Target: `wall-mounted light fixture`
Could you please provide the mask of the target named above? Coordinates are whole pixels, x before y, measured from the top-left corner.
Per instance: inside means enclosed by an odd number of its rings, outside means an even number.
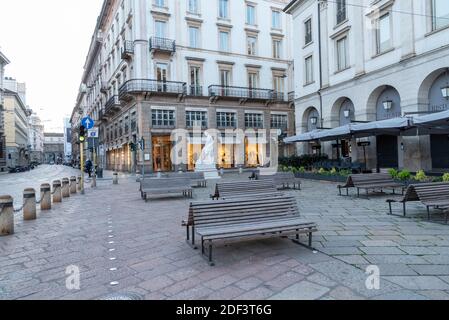
[[[316,125],[318,122],[318,118],[316,117],[312,117],[311,116],[310,121],[312,125]]]
[[[401,144],[401,150],[404,151],[405,150],[405,146],[403,142]]]
[[[349,118],[350,116],[350,110],[345,110],[344,112],[344,116],[345,118]]]
[[[446,84],[445,86],[441,88],[442,96],[447,99],[449,99],[449,69],[447,69],[446,74]]]
[[[392,109],[393,105],[393,101],[391,100],[387,100],[383,102],[383,106],[386,111],[388,111]]]

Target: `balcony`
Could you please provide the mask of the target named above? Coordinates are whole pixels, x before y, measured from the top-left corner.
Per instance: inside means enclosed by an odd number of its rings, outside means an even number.
[[[248,101],[263,101],[267,102],[284,101],[284,94],[277,92],[274,90],[243,87],[235,87],[227,86],[213,85],[209,87],[209,94],[210,98],[216,100],[219,98],[236,99],[241,100],[241,102]]]
[[[120,96],[114,95],[106,102],[104,110],[104,116],[106,116],[110,114],[112,114],[120,110],[121,106],[121,105],[119,97]]]
[[[174,95],[180,98],[184,97],[187,93],[187,84],[183,82],[165,81],[154,80],[148,79],[135,79],[128,81],[121,86],[119,90],[119,97],[123,100],[127,100],[132,97],[133,94],[139,94],[170,95]]]
[[[151,39],[150,37],[150,51],[155,52],[157,51],[162,52],[173,54],[176,52],[176,43],[174,40],[163,38],[156,37],[152,37]]]
[[[101,86],[100,90],[102,94],[103,92],[105,95],[108,91],[108,83],[104,81],[102,83],[101,81]]]
[[[192,85],[190,86],[189,87],[189,95],[192,96],[198,96],[198,97],[203,95],[203,88],[202,86]]]
[[[134,52],[134,43],[131,41],[125,41],[121,53],[121,58],[124,60],[130,59],[133,56]]]

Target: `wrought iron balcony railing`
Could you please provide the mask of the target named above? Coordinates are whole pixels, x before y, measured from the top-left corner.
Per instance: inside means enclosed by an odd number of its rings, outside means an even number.
[[[203,88],[202,86],[192,85],[190,86],[189,87],[189,95],[192,96],[202,96],[203,94]]]
[[[291,92],[289,92],[288,95],[288,101],[290,102],[294,102],[295,100],[295,92],[293,91]]]
[[[105,103],[104,113],[105,115],[120,108],[121,106],[121,105],[119,97],[120,96],[114,95]]]
[[[284,94],[275,91],[270,89],[263,89],[243,87],[236,87],[216,85],[211,85],[213,86],[209,86],[209,97],[224,97],[241,99],[256,100],[270,100],[283,101]]]
[[[129,59],[134,53],[134,43],[131,41],[124,41],[124,42],[121,54],[121,58],[124,59]]]
[[[155,37],[151,37],[149,43],[150,41],[150,50],[153,51],[162,51],[174,53],[176,52],[176,43],[174,40],[163,38]]]
[[[166,81],[162,81],[149,79],[134,79],[126,82],[121,86],[119,90],[119,94],[120,98],[133,93],[155,93],[170,94],[187,95],[187,84],[183,82]]]

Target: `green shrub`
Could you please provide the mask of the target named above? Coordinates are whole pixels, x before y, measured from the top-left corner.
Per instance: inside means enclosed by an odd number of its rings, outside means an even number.
[[[351,175],[352,173],[352,171],[348,169],[344,169],[346,170],[342,170],[339,172],[340,176],[347,177]]]
[[[328,155],[303,155],[301,156],[281,157],[279,160],[279,165],[283,165],[283,166],[300,168],[301,167],[310,168],[316,163],[327,160],[329,159]]]
[[[319,174],[323,175],[327,175],[328,173],[324,168],[320,168],[318,172]]]
[[[417,181],[424,182],[424,181],[428,181],[428,178],[425,173],[424,170],[421,170],[417,172],[415,177],[413,178]]]
[[[438,183],[443,182],[445,182],[443,179],[445,178],[442,177],[433,177],[432,180],[432,182]],[[449,182],[449,181],[446,181],[447,182]],[[449,179],[449,178],[448,176],[448,179]]]
[[[332,168],[332,169],[329,173],[332,175],[337,175],[338,173],[337,169],[336,168]]]
[[[307,172],[306,171],[305,167],[300,167],[298,170],[298,172],[303,174],[303,173]]]
[[[442,181],[445,182],[449,182],[449,173],[445,173],[442,178]]]
[[[405,181],[410,180],[411,176],[411,175],[410,171],[409,171],[405,169],[398,173],[398,177],[401,181]]]
[[[398,174],[399,174],[398,170],[394,169],[389,169],[388,172],[391,176],[394,179],[398,179]]]

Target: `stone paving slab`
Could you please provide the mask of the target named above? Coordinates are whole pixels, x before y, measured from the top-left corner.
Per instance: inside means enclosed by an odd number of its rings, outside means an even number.
[[[0,239],[0,299],[100,299],[112,293],[134,292],[147,299],[324,299],[439,299],[449,296],[449,278],[445,271],[449,264],[449,227],[420,219],[425,216],[420,206],[410,205],[410,218],[387,216],[386,196],[377,196],[371,199],[339,197],[335,184],[304,180],[302,191],[285,191],[296,196],[302,217],[317,222],[320,231],[313,240],[317,253],[283,239],[273,239],[221,246],[216,249],[216,267],[210,267],[198,253],[185,244],[185,230],[180,225],[187,215],[189,200],[180,198],[155,200],[146,203],[141,200],[135,179],[122,179],[117,187],[106,181],[101,181],[97,190],[87,189],[84,198],[79,195],[66,200],[49,213],[39,213],[38,221],[26,222],[17,219],[16,235]],[[381,273],[381,290],[367,290],[365,283],[367,278],[366,267],[371,264],[377,264]],[[69,290],[65,287],[67,266],[73,265],[79,267],[81,274],[81,290]],[[212,181],[207,188],[194,190],[194,200],[206,200],[214,187]],[[229,180],[248,179],[237,175],[226,175]]]

